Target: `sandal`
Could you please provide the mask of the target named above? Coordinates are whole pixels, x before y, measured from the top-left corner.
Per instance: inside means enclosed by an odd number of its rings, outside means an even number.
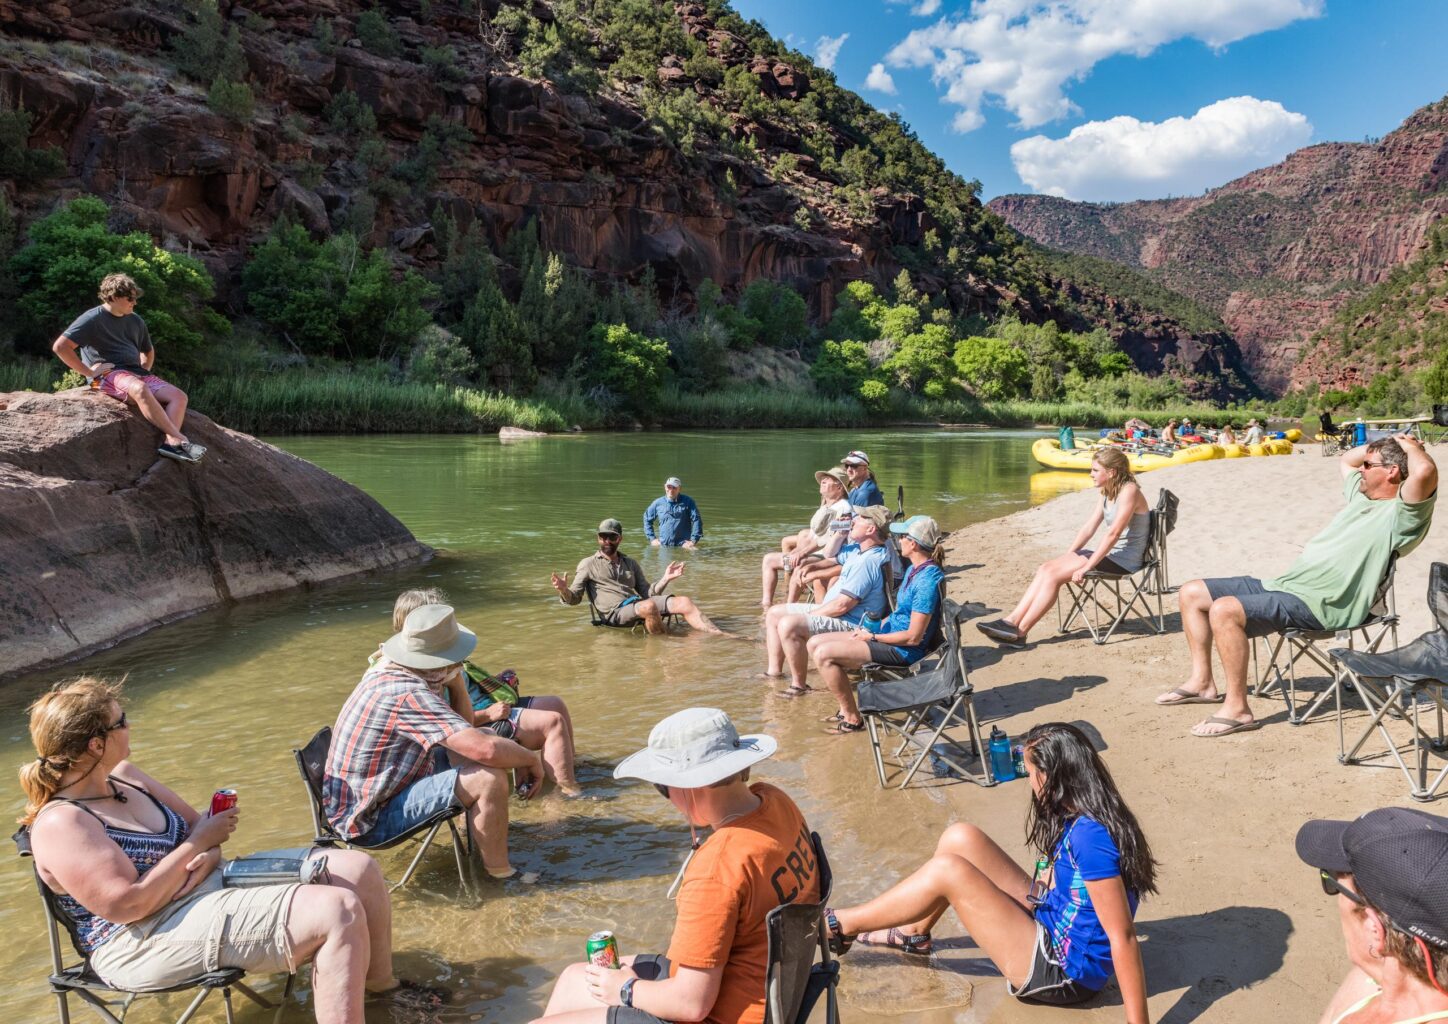
[[[854,940],[865,946],[884,947],[898,949],[907,954],[922,956],[930,955],[933,948],[933,941],[929,932],[914,935],[906,934],[896,927],[892,927],[887,930],[885,942],[868,941],[863,935],[855,936]]]
[[[796,699],[808,696],[817,692],[815,688],[810,686],[798,687],[791,684],[783,690],[777,692],[780,697],[787,699]]]
[[[853,723],[841,718],[832,728],[824,730],[826,734],[840,736],[864,731],[866,728],[865,722]]]
[[[451,991],[440,986],[427,985],[407,979],[399,979],[397,985],[387,990],[367,992],[365,999],[369,1002],[386,1002],[400,1009],[418,1010],[437,1009],[451,1000]]]
[[[845,936],[842,932],[833,908],[826,907],[824,911],[824,919],[828,934],[828,947],[831,953],[837,956],[842,956],[846,954],[855,940],[854,936]]]

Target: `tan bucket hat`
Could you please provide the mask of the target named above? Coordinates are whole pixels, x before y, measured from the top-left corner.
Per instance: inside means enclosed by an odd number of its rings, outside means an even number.
[[[458,624],[452,607],[444,605],[425,605],[413,610],[406,618],[401,631],[382,644],[382,652],[390,660],[405,667],[423,670],[439,669],[464,661],[475,648],[477,641],[476,634]]]
[[[766,734],[740,734],[726,712],[711,708],[689,708],[669,716],[655,725],[650,734],[647,746],[621,761],[613,773],[616,779],[635,778],[656,784],[687,789],[701,788],[737,773],[772,755],[777,750],[777,740]]]
[[[828,470],[819,471],[814,474],[817,483],[828,477],[835,479],[847,493],[850,486],[848,475],[842,466],[835,466]]]

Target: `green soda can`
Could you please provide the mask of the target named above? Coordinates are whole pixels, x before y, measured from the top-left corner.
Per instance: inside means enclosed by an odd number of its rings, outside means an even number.
[[[617,943],[614,935],[611,931],[604,930],[593,933],[588,939],[586,945],[586,955],[588,962],[596,966],[611,969],[617,969],[621,967]]]

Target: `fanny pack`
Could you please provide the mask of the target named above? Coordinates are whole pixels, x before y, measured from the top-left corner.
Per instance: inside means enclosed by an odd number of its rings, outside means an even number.
[[[287,884],[326,884],[330,882],[326,854],[299,857],[259,855],[239,858],[225,862],[222,868],[223,888],[240,888]]]

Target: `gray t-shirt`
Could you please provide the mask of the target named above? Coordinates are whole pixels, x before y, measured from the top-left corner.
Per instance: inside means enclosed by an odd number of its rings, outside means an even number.
[[[140,316],[133,312],[121,317],[114,316],[102,306],[97,306],[80,315],[64,332],[64,336],[74,342],[80,349],[80,358],[89,365],[105,362],[114,364],[115,369],[140,374],[149,372],[141,365],[141,356],[153,349],[148,329]]]

